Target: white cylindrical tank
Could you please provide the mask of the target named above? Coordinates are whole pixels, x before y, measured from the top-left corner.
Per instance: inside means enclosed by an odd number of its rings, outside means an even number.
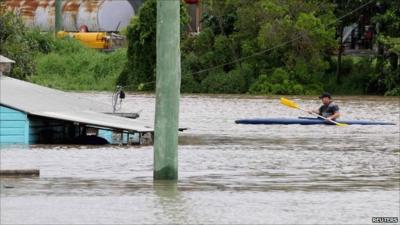
[[[79,27],[83,25],[86,25],[90,31],[117,31],[125,28],[129,23],[131,18],[139,8],[142,3],[142,0],[63,0],[62,6],[63,24],[63,29],[67,31],[78,31]],[[55,18],[55,0],[6,0],[1,3],[1,7],[5,7],[6,9],[14,12],[21,16],[27,26],[32,27],[38,27],[44,31],[54,30]]]
[[[103,29],[108,30],[118,30],[122,27],[123,29],[129,25],[130,19],[135,13],[135,9],[129,2],[125,1],[105,1],[101,6],[97,14],[97,18],[99,26]],[[109,15],[112,15],[112,19],[109,18]]]

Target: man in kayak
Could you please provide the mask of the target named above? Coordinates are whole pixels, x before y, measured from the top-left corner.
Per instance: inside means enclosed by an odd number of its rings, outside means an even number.
[[[329,120],[333,120],[337,119],[340,115],[339,108],[337,104],[333,103],[330,93],[326,92],[325,92],[319,97],[322,101],[323,105],[318,108],[320,109],[309,111],[310,114],[315,113],[316,113],[328,119]]]

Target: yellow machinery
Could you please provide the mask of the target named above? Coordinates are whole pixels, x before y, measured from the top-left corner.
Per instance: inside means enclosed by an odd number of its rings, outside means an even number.
[[[57,33],[57,37],[62,38],[66,37],[70,37],[80,41],[83,45],[90,48],[101,49],[111,49],[112,45],[112,40],[110,36],[108,36],[106,32],[70,32],[60,31]]]

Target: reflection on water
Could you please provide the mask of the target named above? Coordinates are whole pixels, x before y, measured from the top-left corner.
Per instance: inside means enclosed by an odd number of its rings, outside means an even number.
[[[278,224],[321,223],[338,224],[351,223],[364,224],[371,223],[371,218],[378,216],[399,216],[400,142],[400,105],[399,98],[367,97],[338,97],[337,102],[341,108],[343,119],[382,120],[396,122],[397,126],[354,126],[342,127],[318,125],[314,126],[288,125],[264,126],[240,125],[234,124],[234,120],[241,118],[268,117],[290,117],[305,116],[301,112],[281,106],[277,97],[219,96],[184,96],[181,101],[180,126],[191,128],[179,135],[179,182],[152,181],[152,146],[33,146],[29,149],[4,149],[0,151],[2,169],[40,168],[42,175],[38,178],[1,178],[1,223],[19,224],[23,223],[36,224],[100,224],[132,223],[197,224],[246,224]],[[129,112],[142,110],[141,120],[153,124],[154,106],[154,97],[150,95],[128,95],[122,110]],[[293,97],[305,109],[319,106],[318,99],[307,97]],[[110,95],[105,93],[83,94],[95,100],[110,102]]]

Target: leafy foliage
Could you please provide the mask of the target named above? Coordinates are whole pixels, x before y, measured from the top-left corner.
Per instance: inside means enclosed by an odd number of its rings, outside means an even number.
[[[331,54],[337,49],[336,30],[338,26],[347,26],[357,21],[363,13],[373,10],[375,5],[366,0],[349,1],[343,0],[336,1],[298,0],[202,0],[202,31],[195,35],[188,35],[183,32],[181,44],[182,60],[182,92],[234,93],[275,94],[316,94],[323,90],[351,93],[382,93],[397,87],[397,79],[389,69],[387,61],[381,63],[375,59],[365,59],[361,60],[348,58],[344,60],[342,68],[343,84],[338,84],[335,79],[336,63]],[[129,61],[119,79],[119,83],[135,86],[141,85],[144,90],[153,90],[155,77],[155,0],[148,0],[143,6],[138,17],[134,19],[128,29],[130,40],[128,52]],[[377,15],[376,20],[384,21],[387,31],[396,29],[398,17],[392,18],[397,13],[394,1],[381,1],[389,10],[381,10],[383,15]],[[380,76],[371,65],[384,65]],[[347,13],[364,5],[364,9]]]
[[[379,4],[365,0],[218,0],[202,1],[202,31],[198,34],[188,34],[185,27],[189,19],[183,3],[181,5],[182,92],[233,93],[272,94],[317,94],[323,90],[336,93],[359,94],[375,94],[398,95],[400,88],[399,42],[400,34],[400,5],[398,1],[382,0]],[[110,54],[101,53],[84,47],[72,39],[61,40],[55,39],[53,35],[26,28],[19,17],[5,11],[1,12],[0,23],[0,53],[16,61],[11,74],[12,76],[59,88],[79,90],[83,89],[110,90],[116,83],[124,85],[131,89],[154,90],[155,80],[156,48],[156,0],[146,0],[137,16],[133,18],[126,31],[129,41],[127,52],[123,49]],[[337,28],[357,22],[364,13],[373,12],[372,21],[378,32],[375,40],[379,47],[379,55],[364,58],[345,56],[342,63],[342,83],[338,84],[335,78],[336,59],[331,54],[337,50]],[[367,7],[349,14],[349,12],[367,3]]]
[[[146,0],[140,10],[138,16],[133,17],[126,31],[129,43],[127,53],[128,61],[119,77],[118,78],[117,83],[121,85],[129,85],[129,89],[137,89],[139,86],[141,90],[153,90],[155,86],[155,82],[156,72],[155,68],[156,62],[156,44],[157,0]],[[184,7],[181,7],[181,25],[183,28],[188,21],[187,14]]]
[[[37,47],[33,45],[35,44],[30,44],[28,35],[24,34],[26,29],[21,19],[13,14],[9,12],[0,12],[2,15],[0,18],[0,54],[12,59],[16,62],[12,69],[11,74],[15,77],[23,79],[33,74],[34,70],[32,47]]]
[[[193,74],[193,79],[203,86],[203,80],[210,80],[210,76],[220,76],[224,72],[228,78],[231,71],[237,71],[243,75],[245,80],[244,92],[258,93],[270,94],[277,93],[283,94],[292,93],[305,93],[302,86],[315,81],[315,75],[323,74],[330,64],[324,60],[328,55],[327,49],[333,48],[335,41],[334,36],[335,30],[333,26],[327,28],[326,23],[332,23],[334,17],[331,4],[324,2],[320,3],[296,0],[296,1],[255,0],[250,2],[246,1],[208,1],[204,3],[203,31],[197,36],[184,39],[182,46],[182,55],[185,73]],[[275,71],[284,71],[288,74],[288,78],[280,81],[285,83],[274,82],[272,78],[264,79],[268,71]],[[222,70],[211,70],[200,73],[195,72],[207,68],[218,67],[222,64]],[[207,89],[210,93],[231,90],[214,87],[215,90]],[[241,58],[247,58],[245,62],[240,61]],[[289,43],[283,46],[282,43]]]
[[[400,2],[392,1],[383,1],[380,5],[382,9],[373,19],[374,23],[378,24],[379,32],[377,40],[381,48],[386,48],[388,53],[389,54],[382,54],[378,57],[379,61],[376,65],[376,71],[379,72],[379,76],[374,80],[380,83],[383,83],[384,88],[374,90],[376,93],[388,95],[400,95],[400,47]]]

